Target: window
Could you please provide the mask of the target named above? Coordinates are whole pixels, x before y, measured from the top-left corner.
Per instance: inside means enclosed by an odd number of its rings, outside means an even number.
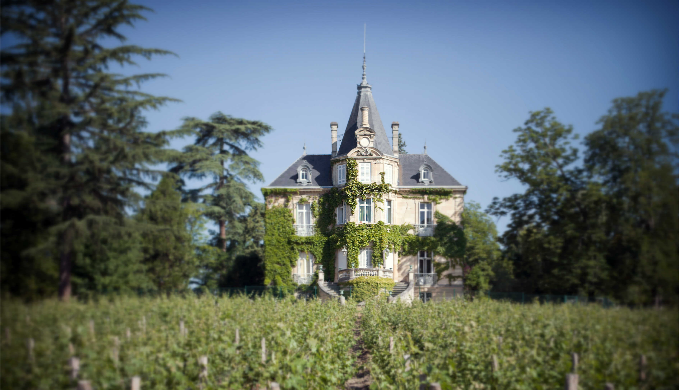
[[[371,181],[371,163],[360,163],[359,166],[359,178],[360,182],[365,183],[370,183]]]
[[[422,202],[419,207],[420,216],[419,220],[419,224],[422,225],[431,225],[433,224],[432,219],[432,203],[428,203]]]
[[[388,224],[392,224],[392,201],[390,200],[386,200],[385,203],[385,223]]]
[[[298,203],[297,206],[297,224],[300,225],[310,225],[311,223],[311,219],[310,204],[307,203],[303,204]]]
[[[432,268],[432,264],[433,252],[419,251],[418,254],[418,273],[423,274],[430,274],[434,272]]]
[[[341,225],[346,223],[346,204],[343,202],[336,210],[336,223],[337,225]]]
[[[420,173],[419,182],[424,183],[425,185],[434,183],[433,182],[433,172],[432,167],[428,164],[425,163],[420,167],[419,171]]]
[[[358,203],[359,211],[359,223],[372,223],[372,199],[360,199]]]
[[[313,256],[304,252],[300,252],[298,260],[297,267],[298,274],[303,275],[307,275],[315,273],[313,269],[314,261]]]
[[[311,183],[311,175],[312,177],[311,167],[308,163],[304,162],[298,166],[297,169],[298,176],[297,179],[297,183],[301,184],[302,185],[307,185]]]
[[[346,182],[346,165],[342,164],[337,166],[337,184],[345,184]]]
[[[394,185],[393,184],[392,179],[393,181],[393,169],[392,165],[385,165],[385,183]]]
[[[359,268],[372,268],[372,257],[373,253],[372,249],[368,248],[363,248],[359,254]]]

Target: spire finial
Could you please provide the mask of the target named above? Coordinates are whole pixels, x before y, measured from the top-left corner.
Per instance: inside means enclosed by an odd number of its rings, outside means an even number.
[[[306,149],[306,145],[304,142],[303,151],[303,156],[306,156],[307,152]]]
[[[362,82],[361,85],[367,85],[366,74],[366,24],[364,24],[364,49],[363,64],[362,68],[363,68]]]
[[[427,155],[427,148],[426,141],[425,139],[424,148],[424,154]]]

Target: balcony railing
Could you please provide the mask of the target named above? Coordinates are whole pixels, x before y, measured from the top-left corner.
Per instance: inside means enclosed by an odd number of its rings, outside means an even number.
[[[300,285],[305,284],[310,284],[313,280],[313,274],[293,274],[293,281],[298,284]]]
[[[421,236],[433,236],[434,230],[436,225],[435,224],[431,224],[425,225],[415,224],[417,225],[413,225],[414,229],[416,235]]]
[[[305,237],[314,235],[314,225],[294,225],[295,231],[297,236],[300,236]]]
[[[349,281],[362,276],[378,276],[393,279],[393,270],[377,268],[354,268],[350,269],[343,269],[339,270],[338,275],[338,282],[344,282]]]
[[[415,282],[415,286],[434,286],[437,282],[437,274],[435,273],[416,273],[414,274]]]

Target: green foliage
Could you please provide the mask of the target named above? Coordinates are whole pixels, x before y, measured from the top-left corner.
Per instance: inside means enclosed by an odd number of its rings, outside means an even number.
[[[298,195],[299,193],[300,192],[296,189],[282,188],[262,188],[261,191],[263,195],[266,199],[269,195]]]
[[[270,126],[262,122],[236,118],[217,112],[206,121],[191,117],[184,118],[182,126],[176,131],[182,134],[196,136],[195,143],[184,148],[183,153],[173,159],[174,166],[170,170],[191,179],[210,179],[209,183],[189,192],[190,199],[196,201],[200,198],[205,204],[204,214],[219,225],[218,245],[223,251],[227,250],[228,240],[226,231],[229,225],[237,224],[238,218],[246,213],[249,207],[255,205],[254,195],[248,189],[245,183],[263,181],[263,176],[259,170],[259,162],[247,154],[251,151],[255,151],[262,146],[260,138],[273,130]]]
[[[357,302],[364,302],[371,298],[387,291],[392,291],[395,283],[392,279],[376,276],[361,276],[347,282],[343,283],[343,285],[352,286],[351,298]]]
[[[453,195],[453,191],[448,189],[440,188],[415,188],[407,190],[410,195],[403,195],[403,198],[418,199],[422,198],[427,195],[428,200],[436,204],[440,204],[444,200],[449,200]]]
[[[501,279],[499,285],[506,284],[511,277],[511,264],[502,258],[495,224],[490,217],[481,210],[481,206],[477,202],[467,201],[462,216],[462,223],[467,244],[464,256],[465,266],[470,268],[469,272],[465,272],[464,281],[465,289],[476,291],[487,291],[491,285],[491,281]]]
[[[677,162],[679,158],[679,115],[662,112],[662,101],[667,91],[640,92],[637,96],[615,99],[609,112],[599,120],[601,128],[588,135],[585,141],[586,148],[585,161],[587,169],[600,181],[606,201],[602,214],[606,216],[605,229],[606,239],[605,256],[611,275],[607,287],[620,298],[636,303],[647,302],[656,297],[679,302],[679,210],[677,176]]]
[[[597,184],[588,180],[587,171],[575,165],[578,158],[578,150],[570,144],[578,137],[572,135],[572,127],[564,125],[557,121],[550,109],[531,113],[524,126],[513,130],[518,134],[516,144],[503,151],[502,156],[506,160],[495,169],[503,179],[517,179],[526,187],[526,191],[500,200],[496,198],[487,211],[493,216],[511,215],[511,222],[501,240],[505,247],[505,255],[512,262],[518,278],[529,281],[524,287],[529,292],[537,292],[599,294],[604,292],[604,284],[609,270],[601,250],[605,236],[602,229],[600,192]]]
[[[16,37],[17,46],[3,48],[2,89],[4,104],[11,108],[11,113],[2,115],[3,133],[7,131],[33,146],[22,150],[32,162],[24,166],[17,165],[22,160],[3,155],[3,173],[7,169],[9,174],[23,170],[27,181],[2,190],[3,203],[8,200],[7,206],[29,204],[32,210],[26,213],[36,225],[34,234],[14,232],[30,247],[23,251],[26,258],[54,261],[59,258],[59,295],[67,300],[71,293],[71,277],[75,258],[82,258],[81,243],[89,240],[93,222],[139,231],[134,223],[125,223],[128,211],[137,208],[141,200],[136,188],[153,189],[150,180],[155,180],[160,173],[149,167],[171,158],[172,152],[164,149],[172,132],[145,132],[144,110],[156,109],[175,99],[154,96],[137,90],[141,83],[164,75],[160,74],[125,75],[108,72],[110,65],[137,66],[136,59],[172,54],[164,50],[143,48],[133,45],[114,45],[126,39],[120,29],[143,19],[148,8],[123,1],[97,0],[86,2],[50,1],[3,2],[2,33]],[[30,224],[14,223],[15,229],[30,228]],[[10,214],[3,211],[3,225]],[[41,272],[40,279],[47,281],[45,272]],[[18,253],[9,261],[16,261]]]
[[[296,264],[298,254],[290,244],[290,241],[295,234],[293,226],[294,220],[291,212],[288,208],[279,206],[270,208],[266,210],[265,219],[265,234],[264,238],[265,244],[265,274],[264,285],[272,284],[279,286],[293,285],[290,269]]]
[[[679,145],[679,115],[662,112],[662,100],[666,91],[650,91],[632,97],[616,99],[607,115],[600,120],[601,128],[586,136],[585,166],[577,166],[578,150],[570,145],[572,128],[559,123],[549,109],[533,113],[523,128],[515,130],[518,134],[516,144],[503,152],[505,162],[496,168],[504,179],[518,179],[526,188],[526,192],[494,201],[488,211],[495,216],[511,215],[511,223],[501,240],[505,247],[505,257],[511,262],[524,291],[567,293],[603,294],[632,303],[649,303],[656,299],[679,302],[679,205],[675,198],[679,190],[676,173],[677,149]]]
[[[645,387],[651,389],[679,387],[679,368],[676,364],[676,352],[679,348],[677,312],[673,310],[658,310],[604,309],[597,305],[553,304],[528,304],[523,306],[490,300],[469,302],[460,300],[423,304],[417,300],[410,306],[376,302],[364,308],[361,324],[363,341],[371,353],[370,373],[376,388],[416,389],[420,384],[419,374],[427,372],[429,382],[439,382],[444,389],[472,389],[477,388],[518,390],[563,388],[565,375],[571,372],[571,353],[579,353],[580,361],[577,371],[581,388],[603,389],[608,382],[625,389],[640,388],[638,381],[639,354],[648,357],[648,380]],[[497,356],[499,369],[496,373],[492,371],[492,356]],[[410,369],[406,370],[403,357],[410,354]],[[394,352],[389,351],[389,337],[394,337]],[[502,336],[502,344],[498,343],[498,336]]]
[[[383,196],[389,193],[396,192],[391,188],[391,184],[384,183],[384,172],[381,173],[381,183],[362,183],[357,180],[358,176],[358,163],[353,159],[346,159],[346,184],[343,190],[343,198],[352,211],[356,208],[358,199],[363,199],[372,198],[375,203],[383,203]]]
[[[407,154],[406,148],[407,144],[406,143],[403,139],[402,137],[402,133],[399,132],[398,139],[398,144],[399,154]]]
[[[166,175],[160,182],[155,190],[146,200],[144,209],[139,213],[139,221],[149,225],[148,230],[142,233],[143,261],[147,274],[157,289],[162,290],[170,290],[183,289],[188,286],[189,278],[196,273],[198,266],[196,255],[193,249],[191,232],[188,230],[191,206],[181,202],[182,194],[176,188],[176,179]]]
[[[244,297],[216,298],[209,294],[199,297],[190,294],[186,297],[133,298],[115,297],[97,302],[63,305],[49,299],[37,305],[25,305],[15,300],[4,300],[0,308],[4,335],[7,328],[12,338],[10,344],[4,340],[0,357],[0,387],[4,389],[40,389],[63,390],[74,388],[65,365],[70,357],[69,342],[73,345],[76,357],[80,359],[79,380],[89,380],[94,389],[128,389],[132,376],[142,377],[142,388],[157,389],[239,389],[266,388],[273,380],[286,389],[314,389],[341,388],[356,372],[355,357],[348,352],[355,343],[353,331],[355,325],[356,305],[340,306],[337,302],[301,301],[287,298],[276,300],[267,297],[251,299]],[[201,386],[198,356],[208,356],[208,376]],[[26,341],[29,337],[35,341],[35,359],[33,365],[27,361]],[[266,342],[266,364],[261,363],[261,338]],[[119,340],[117,363],[113,358],[114,337]],[[179,322],[184,321],[186,336],[179,335]],[[89,321],[94,322],[94,335],[89,333]],[[239,344],[235,343],[235,331],[239,332]],[[128,328],[131,337],[125,336]]]

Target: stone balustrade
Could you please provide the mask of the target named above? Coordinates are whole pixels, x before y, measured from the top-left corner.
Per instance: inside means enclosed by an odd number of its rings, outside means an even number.
[[[343,269],[339,270],[338,275],[338,282],[344,282],[349,281],[362,276],[376,276],[388,278],[393,279],[393,270],[386,269],[380,268],[353,268],[349,269]]]

